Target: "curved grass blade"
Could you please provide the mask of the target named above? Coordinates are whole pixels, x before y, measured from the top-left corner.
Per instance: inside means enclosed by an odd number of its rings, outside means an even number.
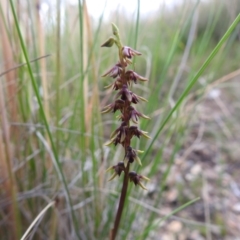
[[[180,105],[188,94],[194,85],[207,67],[216,55],[220,49],[226,41],[237,25],[240,21],[240,14],[239,14],[228,29],[224,35],[203,64],[199,70],[193,78],[178,100],[175,105],[169,113],[163,122],[154,136],[148,148],[145,152],[142,158],[143,161],[147,155],[152,147],[157,138],[171,117],[174,112],[178,109]]]
[[[190,201],[185,204],[184,204],[173,211],[169,214],[162,218],[157,221],[157,223],[151,225],[144,231],[142,235],[137,238],[138,240],[142,239],[146,239],[141,237],[145,236],[144,235],[144,234],[148,233],[153,230],[157,228],[159,225],[170,217],[192,204],[199,200],[201,198],[197,197],[199,198],[196,198]]]
[[[80,239],[80,237],[78,233],[78,227],[77,220],[74,213],[72,205],[72,203],[69,191],[66,180],[64,176],[58,156],[57,150],[55,145],[53,139],[47,119],[44,110],[37,84],[33,75],[33,71],[32,71],[27,51],[18,22],[16,12],[14,7],[13,0],[10,0],[10,3],[11,9],[16,27],[17,33],[20,41],[20,45],[22,49],[27,65],[28,72],[30,76],[31,81],[37,100],[39,107],[40,114],[46,127],[47,133],[50,140],[53,153],[55,160],[55,167],[57,171],[60,180],[63,184],[67,202],[71,211],[71,218],[74,224],[73,225],[75,229],[76,234],[78,235],[78,239]]]
[[[20,240],[26,240],[28,235],[31,231],[35,225],[43,216],[47,210],[55,204],[55,201],[53,201],[49,203],[38,215],[31,224],[24,234]]]

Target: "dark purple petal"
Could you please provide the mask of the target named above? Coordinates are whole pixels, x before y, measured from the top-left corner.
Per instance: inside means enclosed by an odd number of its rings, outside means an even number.
[[[133,55],[134,56],[137,55],[141,55],[141,53],[129,47],[125,46],[122,48],[122,53],[124,58],[128,58],[131,59]]]
[[[121,64],[119,63],[115,65],[103,75],[102,76],[102,77],[106,77],[107,76],[115,78],[121,74],[122,70]]]

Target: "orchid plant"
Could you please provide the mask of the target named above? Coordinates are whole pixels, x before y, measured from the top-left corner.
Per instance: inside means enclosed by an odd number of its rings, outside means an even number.
[[[105,88],[117,91],[116,97],[114,102],[104,107],[102,113],[114,112],[118,111],[120,112],[119,119],[121,122],[120,126],[111,134],[110,140],[106,145],[114,144],[115,146],[121,144],[124,150],[124,156],[123,161],[119,162],[115,165],[109,167],[106,171],[113,171],[113,173],[109,180],[113,180],[116,176],[120,176],[124,172],[124,177],[123,182],[119,204],[113,228],[110,234],[110,239],[114,240],[116,237],[124,206],[129,181],[146,190],[147,188],[143,185],[142,180],[149,180],[148,178],[133,171],[130,171],[130,168],[135,161],[140,165],[142,164],[138,154],[144,152],[132,148],[131,143],[132,138],[135,137],[139,138],[141,137],[150,138],[145,131],[139,129],[137,125],[140,118],[150,119],[147,116],[137,111],[133,104],[137,104],[141,101],[147,102],[146,99],[132,92],[130,89],[133,83],[136,84],[140,82],[148,81],[145,77],[141,76],[132,70],[127,68],[132,64],[132,58],[141,55],[141,53],[127,46],[122,46],[118,28],[112,23],[112,29],[114,37],[110,37],[101,47],[111,47],[115,44],[118,48],[119,58],[119,62],[114,65],[110,70],[105,73],[102,77],[112,77],[115,81]]]

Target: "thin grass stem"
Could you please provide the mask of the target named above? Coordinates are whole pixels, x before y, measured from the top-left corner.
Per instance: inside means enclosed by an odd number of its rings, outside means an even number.
[[[39,107],[40,114],[46,127],[47,132],[50,140],[53,153],[54,157],[56,161],[56,166],[58,170],[57,172],[59,173],[59,178],[63,184],[64,190],[65,190],[65,194],[68,205],[71,210],[70,212],[71,214],[71,220],[72,220],[75,231],[78,237],[79,240],[80,238],[78,231],[79,226],[78,228],[77,220],[74,213],[72,206],[72,201],[70,195],[70,194],[66,180],[63,173],[59,159],[57,150],[53,140],[52,134],[45,114],[38,87],[34,77],[33,74],[30,63],[28,55],[26,48],[18,22],[16,12],[14,7],[13,0],[10,0],[10,3],[11,9],[14,19],[15,24],[20,42],[21,47],[27,64],[28,73],[29,73],[31,81],[37,100]]]

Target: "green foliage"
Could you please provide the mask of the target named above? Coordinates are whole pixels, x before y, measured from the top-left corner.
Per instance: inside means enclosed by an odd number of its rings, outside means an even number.
[[[1,83],[3,87],[9,126],[11,126],[10,145],[14,175],[16,184],[16,198],[11,201],[17,201],[18,214],[12,219],[5,218],[10,202],[5,184],[0,190],[1,204],[7,210],[1,212],[0,236],[4,239],[12,239],[9,222],[13,221],[22,236],[37,216],[52,200],[57,202],[53,212],[48,210],[47,215],[42,217],[31,232],[33,239],[69,239],[72,235],[74,239],[107,239],[113,225],[115,209],[121,186],[120,181],[116,181],[106,184],[108,176],[105,172],[108,166],[114,165],[123,158],[118,148],[103,146],[110,134],[118,125],[118,121],[107,115],[101,116],[101,109],[114,97],[102,90],[112,81],[100,77],[103,72],[112,66],[112,62],[116,62],[116,49],[110,48],[105,52],[99,47],[110,35],[110,21],[103,22],[103,16],[94,22],[94,27],[90,25],[90,18],[79,1],[78,7],[64,9],[64,16],[58,12],[56,16],[46,16],[47,24],[38,20],[38,13],[31,1],[27,1],[26,6],[10,0],[11,7],[6,11],[4,5],[0,2],[0,15],[10,46],[7,50],[12,53],[15,63],[24,65],[17,68],[15,77],[12,81],[17,85],[14,96],[9,95],[8,73],[1,74]],[[207,3],[189,3],[178,6],[177,10],[160,9],[158,13],[150,18],[144,18],[137,14],[128,18],[117,11],[111,22],[116,22],[123,37],[122,41],[143,53],[134,64],[134,70],[150,80],[145,83],[136,85],[137,94],[149,100],[147,104],[139,104],[138,110],[151,117],[152,121],[142,120],[139,128],[148,130],[152,139],[148,142],[134,140],[135,149],[145,149],[145,153],[140,156],[142,162],[141,173],[151,178],[154,191],[144,195],[140,188],[129,189],[127,205],[124,211],[118,239],[157,239],[155,234],[161,230],[161,223],[171,216],[174,212],[160,219],[158,214],[146,205],[156,209],[161,209],[169,176],[177,158],[189,138],[196,115],[196,108],[218,79],[234,71],[240,66],[239,33],[239,4],[236,0],[232,6],[224,1],[215,8],[217,0]],[[223,137],[225,132],[220,133],[215,131],[215,124],[207,133],[213,138]],[[4,63],[8,60],[3,51],[5,45],[2,41],[1,58]],[[201,189],[194,188],[194,199],[201,196]],[[182,203],[174,209],[181,210],[192,202]],[[0,156],[0,165],[4,166],[4,157]],[[224,226],[220,215],[216,221]],[[11,112],[12,107],[16,107],[16,115]],[[47,54],[51,55],[41,59],[36,59]],[[17,100],[13,106],[12,97]],[[111,39],[106,45],[112,45]],[[238,99],[236,92],[233,99]],[[191,29],[195,29],[191,35]]]

